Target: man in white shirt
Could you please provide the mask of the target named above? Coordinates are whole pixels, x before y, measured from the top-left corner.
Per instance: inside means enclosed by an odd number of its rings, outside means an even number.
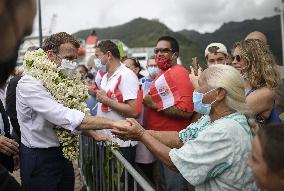
[[[63,157],[62,151],[54,127],[59,126],[64,128],[73,132],[80,130],[87,135],[96,138],[96,132],[89,129],[95,129],[108,127],[112,126],[113,121],[100,117],[88,116],[77,110],[67,108],[57,102],[47,91],[40,81],[34,78],[30,74],[25,74],[18,83],[16,95],[17,115],[21,130],[21,146],[20,150],[21,162],[21,171],[22,189],[29,191],[46,190],[50,191],[57,190],[74,190],[74,173],[72,163]],[[62,59],[73,60],[77,59],[79,44],[77,40],[73,37],[65,32],[61,32],[50,36],[44,41],[43,48],[46,52],[50,60],[54,61],[56,64],[60,65]]]
[[[137,76],[129,69],[120,62],[120,56],[119,51],[116,45],[111,40],[107,40],[99,43],[96,47],[96,53],[95,51],[96,60],[95,62],[99,63],[106,67],[107,73],[103,76],[100,87],[101,89],[96,93],[98,103],[99,101],[97,115],[100,116],[115,120],[121,120],[127,117],[132,117],[136,118],[138,115],[136,106],[139,83]],[[135,141],[124,141],[119,139],[112,135],[109,130],[103,130],[112,140],[113,142],[117,142],[120,146],[120,150],[123,156],[133,165],[135,158],[135,145],[138,143]]]

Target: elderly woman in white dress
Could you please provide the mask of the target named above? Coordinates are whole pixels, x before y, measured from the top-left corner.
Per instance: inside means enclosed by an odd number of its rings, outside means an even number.
[[[117,136],[123,139],[139,140],[162,162],[170,168],[179,171],[190,184],[195,186],[195,190],[228,190],[253,190],[254,184],[252,173],[247,163],[251,150],[251,144],[253,132],[246,117],[247,109],[245,102],[245,97],[244,82],[238,71],[231,66],[221,65],[214,65],[203,71],[198,81],[198,85],[193,95],[193,99],[195,110],[203,115],[197,122],[191,124],[185,129],[179,132],[162,132],[148,131],[143,128],[133,119],[127,119],[129,126],[120,125],[121,121],[116,122],[116,127],[111,131]]]

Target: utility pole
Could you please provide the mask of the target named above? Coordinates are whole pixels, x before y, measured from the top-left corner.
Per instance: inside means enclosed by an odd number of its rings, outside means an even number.
[[[39,46],[42,47],[42,25],[41,10],[41,0],[38,0],[38,12],[39,14],[38,15],[39,19],[38,17],[39,23]]]

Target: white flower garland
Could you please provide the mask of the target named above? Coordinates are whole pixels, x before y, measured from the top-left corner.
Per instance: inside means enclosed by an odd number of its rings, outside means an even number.
[[[89,109],[87,108],[86,101],[88,97],[88,88],[81,79],[79,72],[74,72],[72,76],[66,76],[63,70],[57,67],[57,65],[48,58],[45,52],[41,49],[34,51],[29,51],[25,54],[23,63],[25,70],[29,74],[38,80],[42,82],[43,85],[56,101],[66,107],[79,110],[87,114],[89,113]],[[79,135],[71,134],[70,131],[60,128],[56,128],[57,135],[62,148],[63,153],[65,158],[71,161],[76,160],[79,155]]]

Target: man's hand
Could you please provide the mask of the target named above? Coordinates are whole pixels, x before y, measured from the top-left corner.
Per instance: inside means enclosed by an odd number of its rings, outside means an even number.
[[[19,147],[18,143],[17,143],[13,140],[6,137],[2,135],[0,137],[0,152],[4,154],[9,156],[18,154],[19,150],[18,147]]]
[[[127,118],[126,121],[120,121],[114,122],[113,126],[114,128],[110,131],[114,134],[119,138],[123,140],[139,140],[145,132],[145,130],[135,119],[131,118]]]
[[[89,133],[90,136],[94,139],[99,142],[100,141],[106,141],[111,142],[111,140],[108,136],[108,135],[104,133],[100,133],[93,130],[90,130]]]
[[[147,94],[144,98],[143,100],[143,104],[148,107],[155,110],[157,109],[156,103],[152,100],[151,96]]]
[[[14,166],[14,171],[18,170],[20,167],[20,160],[19,155],[15,155],[13,156]]]
[[[107,102],[110,98],[109,99],[105,91],[100,89],[101,90],[97,90],[96,95],[96,97],[97,101],[107,105]]]

